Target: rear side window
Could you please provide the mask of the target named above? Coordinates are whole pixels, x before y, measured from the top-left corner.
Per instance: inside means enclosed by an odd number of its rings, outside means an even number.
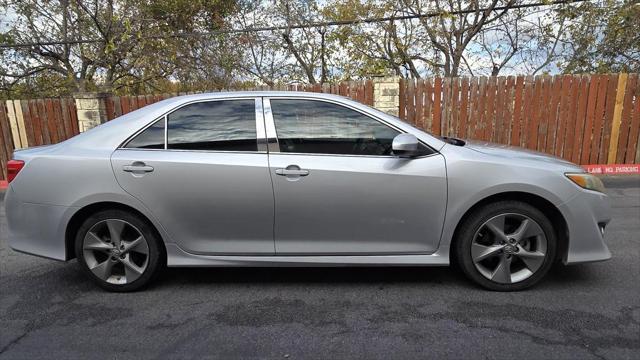
[[[230,100],[203,102],[187,105],[169,114],[167,118],[167,127],[168,149],[215,151],[257,151],[255,108],[255,100],[250,99],[246,100]]]
[[[149,127],[139,134],[128,143],[125,147],[128,148],[155,149],[164,149],[164,128],[165,130],[164,118],[162,118]]]

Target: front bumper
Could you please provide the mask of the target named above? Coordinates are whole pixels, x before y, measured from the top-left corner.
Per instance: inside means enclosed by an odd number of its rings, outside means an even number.
[[[606,260],[611,258],[611,254],[604,240],[604,232],[602,231],[611,220],[611,208],[608,196],[604,194],[592,191],[581,190],[579,194],[559,207],[567,222],[569,235],[568,251],[564,260],[565,264],[573,264]]]
[[[74,208],[70,207],[22,202],[10,185],[5,195],[5,202],[8,230],[9,247],[17,251],[62,261],[67,259],[65,240],[66,225],[74,212]]]

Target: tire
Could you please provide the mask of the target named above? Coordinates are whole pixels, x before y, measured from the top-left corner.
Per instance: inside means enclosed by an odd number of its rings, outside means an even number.
[[[467,277],[484,288],[495,291],[515,291],[522,290],[534,285],[546,275],[556,259],[557,243],[556,233],[552,223],[541,211],[527,203],[509,200],[486,204],[475,210],[463,220],[454,239],[454,255],[456,264]],[[504,224],[501,232],[500,224]]]
[[[114,292],[129,292],[138,290],[148,285],[157,277],[166,264],[166,257],[163,245],[153,226],[145,219],[136,214],[127,211],[114,209],[101,211],[91,215],[82,224],[76,233],[75,242],[76,257],[81,270],[98,285],[106,290]]]

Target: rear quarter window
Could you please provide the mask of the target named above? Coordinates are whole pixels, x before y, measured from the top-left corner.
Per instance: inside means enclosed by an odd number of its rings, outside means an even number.
[[[146,129],[129,141],[125,147],[126,148],[153,149],[164,149],[165,138],[164,134],[165,130],[165,123],[164,117],[157,121],[152,125]]]

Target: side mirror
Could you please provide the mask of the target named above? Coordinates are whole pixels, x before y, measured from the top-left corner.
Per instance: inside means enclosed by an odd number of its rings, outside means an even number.
[[[401,157],[412,157],[418,155],[419,143],[418,139],[413,134],[405,133],[397,135],[393,140],[392,145],[392,151],[394,155]]]

